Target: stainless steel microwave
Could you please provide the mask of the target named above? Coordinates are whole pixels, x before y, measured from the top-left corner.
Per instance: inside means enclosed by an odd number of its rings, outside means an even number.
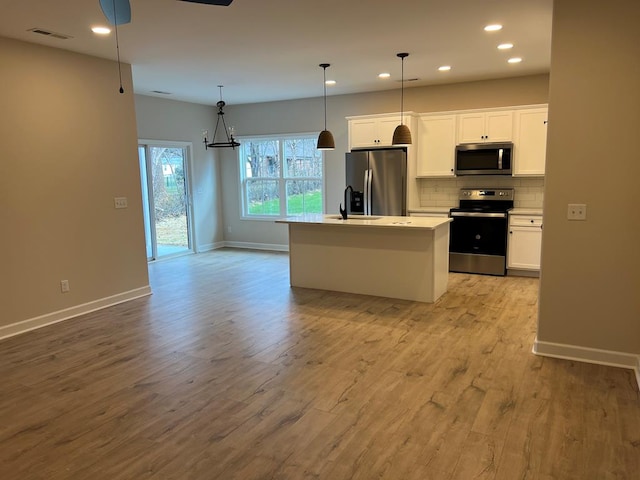
[[[513,143],[483,143],[479,144],[461,144],[456,146],[455,165],[455,175],[511,175],[512,171],[513,149]]]

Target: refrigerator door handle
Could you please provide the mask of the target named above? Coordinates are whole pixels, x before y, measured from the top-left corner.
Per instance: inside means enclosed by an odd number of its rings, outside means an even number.
[[[373,170],[369,168],[368,172],[367,187],[366,186],[368,196],[366,204],[367,206],[367,210],[366,214],[368,215],[372,215],[372,182]]]
[[[363,209],[363,213],[364,215],[368,215],[368,206],[369,198],[368,183],[369,171],[368,169],[364,171],[364,194],[363,203],[364,201]]]

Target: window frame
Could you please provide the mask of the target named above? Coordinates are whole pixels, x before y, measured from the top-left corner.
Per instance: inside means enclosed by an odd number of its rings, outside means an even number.
[[[287,181],[294,180],[305,180],[320,181],[321,185],[322,199],[322,215],[325,211],[326,187],[325,179],[326,175],[326,164],[324,151],[319,151],[322,163],[322,177],[289,177],[285,176],[286,164],[284,152],[284,145],[286,140],[297,139],[312,139],[315,145],[319,133],[311,132],[304,133],[270,134],[256,135],[248,135],[236,138],[242,145],[238,148],[237,156],[240,209],[240,218],[244,220],[270,221],[289,216],[296,216],[296,214],[287,214],[287,198],[286,189]],[[278,153],[280,157],[280,171],[278,177],[258,177],[250,178],[246,177],[246,165],[242,156],[243,149],[242,144],[249,141],[267,141],[274,140],[279,142],[278,147]],[[278,182],[278,189],[280,201],[280,211],[276,214],[249,214],[247,188],[248,180],[269,180]]]

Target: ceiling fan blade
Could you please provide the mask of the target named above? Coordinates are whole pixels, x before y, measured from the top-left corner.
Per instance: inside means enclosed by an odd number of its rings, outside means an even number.
[[[129,0],[99,0],[100,6],[107,20],[113,25],[119,25],[126,24],[131,22],[131,10]]]
[[[234,0],[179,0],[181,1],[211,5],[224,6],[229,6],[232,2]]]

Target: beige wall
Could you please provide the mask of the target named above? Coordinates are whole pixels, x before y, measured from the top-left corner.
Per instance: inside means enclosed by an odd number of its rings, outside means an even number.
[[[441,111],[548,103],[548,74],[505,79],[405,89],[405,109],[419,113]],[[395,112],[399,111],[400,91],[388,91],[327,97],[328,128],[334,135],[337,149],[325,153],[325,186],[326,192],[325,205],[328,212],[337,212],[345,184],[344,154],[347,150],[347,116]],[[258,135],[263,134],[317,132],[323,128],[323,110],[322,97],[289,101],[230,106],[227,111],[226,120],[235,126],[239,135]],[[258,244],[283,245],[287,243],[286,226],[270,222],[240,219],[237,161],[233,151],[225,151],[221,165],[222,169],[225,240]]]
[[[187,142],[191,144],[189,148],[191,179],[190,185],[193,215],[193,224],[196,251],[205,251],[213,248],[223,240],[222,216],[219,171],[217,156],[219,150],[211,149],[205,150],[202,140],[202,130],[213,132],[215,127],[216,108],[212,107],[139,95],[135,95],[135,100],[138,134],[138,138],[146,140]]]
[[[0,250],[3,254],[0,293],[0,327],[145,287],[148,283],[142,218],[135,118],[130,69],[123,65],[124,94],[118,93],[118,70],[114,62],[13,40],[0,38],[1,77],[0,132],[2,140],[2,173],[0,177]],[[127,196],[129,209],[114,210],[115,196]],[[60,291],[60,279],[68,279],[72,290],[64,295]]]
[[[637,196],[640,177],[640,155],[636,142],[640,124],[640,3],[634,0],[555,0],[554,9],[548,146],[538,340],[622,352],[640,354],[640,216]],[[567,221],[568,203],[587,203],[587,222]]]

